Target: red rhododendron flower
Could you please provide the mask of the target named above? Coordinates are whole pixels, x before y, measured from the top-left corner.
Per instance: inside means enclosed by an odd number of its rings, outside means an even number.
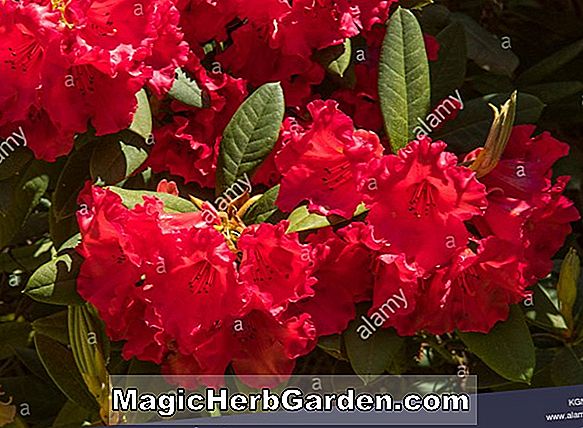
[[[307,239],[314,246],[316,265],[315,275],[317,282],[314,286],[315,293],[313,297],[301,301],[293,306],[292,312],[305,313],[310,314],[318,335],[322,336],[341,333],[347,328],[349,322],[356,317],[355,304],[364,301],[370,300],[374,278],[372,269],[374,254],[368,246],[377,248],[380,244],[373,242],[369,228],[362,223],[354,223],[336,232],[330,228],[322,229]]]
[[[358,8],[352,7],[346,0],[338,1],[325,0],[316,2],[303,0],[291,2],[280,0],[266,2],[249,1],[239,2],[238,17],[245,22],[231,33],[233,44],[217,56],[217,60],[236,77],[241,77],[255,86],[274,81],[282,81],[287,105],[298,106],[307,101],[311,94],[311,87],[322,82],[326,73],[322,66],[310,57],[317,50],[342,43],[346,38],[357,35],[359,31]]]
[[[276,157],[276,163],[283,176],[277,202],[278,207],[285,211],[291,211],[306,198],[309,203],[308,208],[326,215],[334,213],[350,219],[362,199],[357,190],[359,168],[372,157],[379,157],[382,151],[382,147],[376,134],[362,130],[354,131],[351,119],[339,111],[335,102],[318,100],[311,103],[308,107],[313,119],[312,125],[297,138],[290,140]]]
[[[367,63],[362,64],[357,64],[354,66],[356,81],[355,88],[343,88],[336,91],[332,94],[332,98],[338,101],[341,109],[350,116],[356,126],[378,132],[383,131],[383,120],[380,108],[378,93],[378,69],[372,67]]]
[[[248,289],[252,289],[273,311],[278,312],[286,309],[288,304],[314,294],[312,287],[317,280],[312,276],[314,264],[309,246],[300,244],[296,234],[285,234],[286,230],[289,224],[286,220],[275,226],[266,223],[259,225],[254,225],[246,228],[238,241],[238,248],[243,252],[240,269],[240,280]]]
[[[514,127],[507,147],[495,169],[480,179],[488,188],[489,207],[483,218],[476,219],[475,224],[484,236],[494,235],[514,245],[517,253],[522,254],[521,269],[527,281],[531,283],[547,275],[552,269],[551,257],[560,249],[566,236],[571,232],[570,222],[575,221],[580,217],[572,202],[562,195],[568,181],[568,177],[559,177],[556,184],[552,185],[552,165],[560,158],[568,154],[568,146],[552,137],[548,132],[532,137],[535,127],[528,125]],[[481,148],[468,155],[467,160],[475,159]]]
[[[180,25],[184,31],[186,39],[192,47],[206,43],[212,40],[223,41],[227,39],[227,24],[237,17],[236,1],[232,0],[223,0],[219,1],[211,0],[178,0],[177,5],[180,12]]]
[[[441,334],[455,330],[488,333],[496,322],[507,319],[509,311],[509,305],[521,302],[527,295],[526,288],[527,284],[521,276],[518,267],[518,257],[504,241],[492,237],[481,241],[476,254],[468,248],[457,251],[450,265],[439,270],[428,279],[424,280],[415,317],[425,330],[434,334]],[[410,329],[409,334],[413,333],[415,329]]]
[[[434,36],[427,34],[423,34],[427,56],[429,61],[435,61],[438,59],[440,46],[438,41]]]
[[[287,312],[288,307],[295,302],[314,295],[313,286],[317,280],[311,273],[315,266],[311,245],[299,243],[297,234],[286,234],[289,223],[255,225],[244,229],[235,250],[217,229],[221,223],[217,216],[214,224],[206,222],[202,211],[182,214],[167,214],[158,198],[146,196],[143,204],[130,209],[123,206],[121,198],[112,191],[89,185],[81,192],[78,219],[83,241],[78,250],[84,259],[78,281],[78,292],[97,308],[107,327],[108,334],[115,340],[125,340],[123,355],[127,358],[134,356],[164,364],[164,373],[179,374],[186,369],[197,375],[218,375],[224,373],[228,364],[245,374],[265,374],[286,378],[291,372],[298,357],[307,353],[315,346],[316,331],[308,312]],[[174,183],[162,182],[159,189],[174,192]],[[108,277],[107,286],[98,285]],[[149,239],[144,241],[142,233],[146,233]],[[237,262],[239,251],[242,258]]]
[[[70,150],[72,134],[86,132],[90,123],[98,135],[115,133],[129,126],[137,106],[135,95],[147,82],[154,93],[160,95],[168,91],[173,83],[175,69],[186,61],[187,48],[178,29],[178,13],[171,0],[158,0],[142,3],[125,0],[119,2],[76,0],[66,4],[57,2],[49,4],[7,1],[1,4],[0,32],[3,40],[0,44],[0,73],[9,77],[9,83],[0,92],[0,128],[7,124],[32,119],[32,123],[25,124],[30,134],[40,138],[41,142],[31,141],[30,146],[36,157],[52,161]]]
[[[422,268],[429,269],[447,262],[456,249],[465,247],[470,235],[463,222],[483,213],[487,205],[485,187],[477,181],[474,172],[467,168],[457,165],[457,157],[453,154],[445,151],[446,145],[442,142],[431,142],[427,137],[419,141],[414,141],[395,155],[388,155],[378,160],[371,161],[367,167],[367,177],[363,185],[365,201],[370,210],[366,221],[373,226],[374,233],[377,238],[385,239],[394,246],[397,252],[404,252],[408,257],[412,257]]]
[[[533,125],[522,125],[514,127],[505,150],[495,169],[480,179],[489,189],[501,188],[507,197],[517,198],[526,200],[551,186],[552,166],[559,159],[567,155],[569,150],[568,145],[557,140],[547,132],[531,137],[536,127]],[[478,149],[467,156],[466,160],[474,160],[482,149]]]
[[[198,62],[196,58],[192,57],[187,69],[193,76],[207,94],[209,106],[204,108],[188,107],[176,101],[172,103],[172,110],[177,113],[172,118],[173,122],[154,130],[155,143],[148,162],[155,172],[168,171],[173,174],[184,178],[186,182],[196,182],[205,188],[214,186],[216,168],[220,143],[224,129],[237,109],[243,101],[247,94],[245,82],[239,79],[235,79],[227,74],[207,72]]]

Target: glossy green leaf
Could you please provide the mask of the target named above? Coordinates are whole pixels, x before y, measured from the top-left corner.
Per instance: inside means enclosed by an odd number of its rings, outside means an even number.
[[[91,176],[94,182],[99,179],[106,184],[115,184],[120,182],[127,178],[140,168],[147,158],[148,154],[147,146],[143,139],[138,135],[130,131],[125,131],[118,134],[108,136],[100,139],[94,146],[90,162],[90,170]]]
[[[51,208],[55,221],[59,222],[66,218],[73,216],[77,209],[77,198],[86,181],[91,179],[90,168],[90,163],[94,147],[97,142],[96,138],[87,134],[77,138],[81,140],[80,147],[69,155],[61,173],[58,179],[53,197],[53,204]]]
[[[20,347],[26,347],[30,339],[30,334],[32,329],[30,323],[26,322],[21,322],[14,321],[8,322],[0,323],[0,360],[13,356],[15,348]]]
[[[172,98],[189,106],[196,107],[203,107],[203,101],[202,92],[195,80],[191,79],[182,69],[176,69],[176,76],[172,87],[168,94]]]
[[[554,103],[571,96],[583,93],[583,82],[577,81],[569,81],[565,82],[553,82],[527,86],[522,89],[523,92],[531,94],[537,97],[543,102],[547,104]]]
[[[286,233],[297,232],[322,228],[347,221],[348,220],[338,216],[328,216],[328,217],[318,214],[309,212],[307,206],[301,206],[297,208],[289,215],[288,220],[290,223]],[[366,212],[367,210],[364,204],[360,204],[355,211],[353,217],[355,217]]]
[[[35,335],[35,345],[39,356],[46,370],[57,386],[63,393],[68,398],[84,408],[91,411],[98,411],[98,407],[97,403],[88,390],[76,366],[72,353],[65,346],[54,340],[44,335]]]
[[[68,322],[67,311],[61,311],[54,314],[33,321],[32,327],[36,334],[42,334],[61,343],[66,345],[69,344]]]
[[[283,92],[279,83],[268,83],[256,90],[239,108],[231,119],[224,132],[220,148],[217,172],[217,194],[221,193],[239,178],[246,174],[251,175],[252,171],[259,165],[272,150],[278,138],[285,108]]]
[[[369,337],[363,340],[362,329],[365,325],[361,316],[367,314],[364,305],[359,305],[359,309],[356,318],[349,325],[343,336],[347,354],[352,367],[356,374],[366,383],[373,381],[385,372],[387,368],[392,365],[393,360],[401,355],[401,350],[405,343],[405,339],[397,335],[393,329],[389,329],[379,328]]]
[[[129,127],[129,130],[140,136],[146,141],[152,134],[152,115],[147,94],[145,89],[141,89],[136,95],[137,101],[137,107],[132,122]]]
[[[437,40],[440,46],[438,60],[430,62],[431,84],[432,105],[436,105],[441,100],[449,96],[457,89],[461,88],[464,82],[466,72],[467,52],[464,29],[460,23],[454,22],[447,27],[437,35]]]
[[[430,103],[430,82],[428,61],[421,29],[414,15],[406,9],[398,8],[391,17],[383,43],[379,67],[379,95],[386,131],[389,136],[391,146],[394,152],[403,147],[414,137],[414,129],[417,125],[417,118],[425,117],[429,109]]]
[[[531,67],[520,75],[517,80],[517,84],[521,86],[537,83],[552,75],[577,57],[583,52],[583,40],[580,40],[560,50]]]
[[[129,190],[113,186],[106,187],[117,194],[122,198],[122,202],[127,208],[132,209],[138,204],[144,204],[144,196],[155,197],[161,200],[164,204],[164,211],[171,213],[182,213],[198,211],[197,207],[189,201],[180,197],[165,193],[161,193],[150,191]]]
[[[551,367],[551,377],[557,386],[579,385],[583,384],[583,344],[579,344],[578,346],[567,345],[558,352],[555,357]]]
[[[70,252],[57,257],[37,269],[30,278],[25,289],[25,293],[35,300],[45,303],[62,305],[77,304],[84,303],[76,291],[76,280],[82,259],[75,251]]]
[[[278,207],[274,204],[278,196],[280,186],[278,185],[265,192],[260,199],[255,202],[244,215],[243,220],[245,224],[259,224],[268,221],[271,216],[278,212]]]
[[[519,59],[511,50],[502,48],[502,40],[486,30],[470,17],[461,13],[452,13],[451,16],[452,21],[461,23],[465,30],[467,46],[468,58],[472,59],[480,67],[495,74],[499,74],[512,76],[519,64]]]
[[[351,39],[347,38],[342,45],[334,46],[330,48],[330,52],[322,58],[328,72],[339,77],[343,77],[351,63],[352,53],[352,48]]]
[[[457,333],[469,349],[473,353],[497,373],[507,379],[517,382],[530,383],[535,368],[535,348],[522,311],[518,306],[512,306],[509,317],[506,321],[497,323],[488,334],[476,333]]]
[[[49,175],[43,163],[39,161],[33,161],[22,175],[17,175],[10,179],[0,182],[0,248],[9,245],[35,207],[36,207],[47,190],[49,185]]]
[[[0,163],[0,181],[8,179],[23,173],[26,169],[29,162],[33,159],[33,155],[30,149],[21,146],[16,148],[13,147],[14,151],[8,152],[8,156],[1,156],[5,158]],[[0,143],[5,140],[0,137]]]
[[[455,119],[450,121],[441,129],[434,133],[433,138],[446,141],[454,150],[466,153],[483,145],[486,140],[494,116],[489,104],[499,106],[508,99],[509,94],[494,94],[465,102],[464,109],[460,111]],[[515,125],[537,123],[545,106],[539,99],[529,94],[519,93],[517,99]]]

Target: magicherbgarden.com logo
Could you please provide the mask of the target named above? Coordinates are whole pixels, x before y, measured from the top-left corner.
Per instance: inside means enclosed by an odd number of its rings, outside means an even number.
[[[139,392],[137,388],[113,388],[111,412],[153,412],[162,417],[172,418],[179,412],[212,412],[218,410],[222,412],[272,412],[276,411],[297,412],[302,410],[310,412],[328,412],[335,410],[342,412],[369,412],[373,411],[384,412],[400,411],[417,412],[424,410],[430,412],[444,411],[449,412],[470,412],[470,394],[429,393],[422,395],[415,393],[406,394],[401,401],[395,401],[390,393],[374,393],[358,392],[353,388],[348,388],[342,393],[305,393],[299,388],[287,388],[279,393],[275,393],[264,387],[260,393],[230,393],[229,388],[208,388],[205,393],[187,393],[184,388],[179,388],[173,393],[156,394]]]

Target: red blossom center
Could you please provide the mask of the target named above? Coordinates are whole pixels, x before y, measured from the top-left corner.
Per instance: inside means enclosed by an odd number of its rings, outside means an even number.
[[[209,289],[213,286],[215,279],[216,271],[207,260],[197,262],[194,269],[196,273],[190,281],[189,280],[188,287],[192,294],[209,294]]]
[[[416,216],[414,217],[420,218],[423,216],[427,216],[431,213],[432,209],[436,207],[434,192],[435,191],[434,186],[430,184],[427,180],[423,180],[423,181],[414,185],[412,195],[409,201],[408,210]]]
[[[330,190],[349,180],[351,177],[351,171],[349,161],[345,161],[331,167],[324,167],[323,172],[322,181],[325,187]]]

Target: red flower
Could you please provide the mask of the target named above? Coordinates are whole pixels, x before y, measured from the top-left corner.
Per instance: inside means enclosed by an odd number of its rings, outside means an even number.
[[[292,313],[309,313],[316,328],[317,335],[321,336],[341,333],[347,328],[348,324],[356,316],[355,304],[363,301],[370,300],[374,278],[372,270],[374,255],[369,246],[375,247],[379,244],[372,242],[369,228],[362,223],[354,223],[335,233],[331,228],[322,229],[308,238],[309,243],[313,246],[317,261],[314,275],[318,280],[314,287],[314,295],[293,305]]]
[[[496,188],[502,189],[507,197],[527,200],[550,187],[552,174],[552,167],[555,162],[568,154],[569,146],[555,139],[547,132],[531,137],[536,127],[533,125],[522,125],[514,127],[507,146],[496,168],[480,179],[490,191]],[[474,160],[482,149],[477,149],[466,157],[466,160]]]
[[[364,31],[370,31],[375,24],[385,24],[388,18],[391,5],[396,2],[393,0],[383,1],[377,0],[352,0],[350,3],[358,7],[360,13],[358,17]]]
[[[178,102],[172,103],[172,109],[175,113],[172,118],[173,122],[154,130],[155,143],[148,161],[155,172],[168,171],[173,174],[184,178],[186,182],[195,182],[204,187],[213,187],[215,182],[215,175],[220,143],[224,129],[237,109],[243,101],[247,93],[245,82],[225,74],[215,74],[207,71],[199,64],[197,59],[193,56],[187,68],[202,88],[208,94],[209,106],[204,108],[188,107]]]
[[[483,218],[475,218],[475,225],[483,236],[493,235],[505,240],[514,247],[517,254],[521,254],[521,271],[529,284],[546,276],[552,269],[552,257],[561,247],[565,238],[571,231],[570,223],[580,218],[574,204],[562,195],[568,182],[568,177],[559,177],[554,186],[551,181],[553,164],[568,153],[568,145],[553,138],[548,132],[532,137],[535,127],[530,125],[515,126],[507,147],[495,169],[480,179],[487,186],[489,206]],[[475,159],[481,148],[467,156],[468,160]]]
[[[275,315],[287,308],[288,304],[314,294],[312,287],[316,282],[316,278],[312,276],[315,264],[311,252],[310,246],[299,243],[297,234],[286,234],[286,229],[290,226],[286,220],[275,226],[267,223],[247,227],[243,232],[237,243],[237,247],[242,253],[242,258],[240,266],[240,280],[246,288],[253,291]]]
[[[276,157],[276,163],[283,177],[277,203],[278,207],[284,211],[291,211],[306,198],[309,203],[308,208],[312,211],[316,211],[325,215],[337,214],[349,219],[361,201],[361,197],[357,191],[359,168],[372,157],[380,156],[382,148],[375,133],[361,130],[354,131],[350,118],[339,111],[335,102],[315,100],[308,107],[313,119],[313,124],[298,137],[291,140]]]
[[[507,319],[509,311],[509,305],[521,302],[527,295],[526,290],[527,284],[520,274],[517,254],[503,241],[492,237],[481,241],[476,254],[468,248],[457,251],[450,265],[439,270],[428,279],[424,280],[414,319],[418,319],[417,328],[422,328],[433,334],[442,334],[456,329],[466,332],[489,332],[496,322]],[[410,330],[411,334],[416,330]]]
[[[400,335],[410,335],[415,333],[415,323],[411,315],[417,307],[420,291],[418,281],[420,274],[417,266],[407,263],[405,255],[385,253],[377,255],[374,268],[375,276],[373,302],[368,314],[372,323],[377,327],[394,327]]]
[[[186,40],[189,42],[193,49],[198,45],[202,45],[212,40],[223,41],[227,39],[227,32],[226,28],[230,21],[236,18],[237,14],[236,1],[228,0],[215,1],[213,0],[178,0],[177,5],[180,12],[180,20],[181,26],[184,31]]]
[[[440,46],[438,41],[434,36],[427,34],[423,34],[427,56],[429,61],[435,61],[438,59]]]
[[[75,0],[67,3],[54,1],[51,6],[27,2],[8,1],[1,4],[0,31],[0,74],[8,77],[7,82],[0,91],[0,128],[17,123],[36,137],[29,145],[36,157],[51,161],[71,150],[73,134],[86,132],[90,123],[99,135],[114,133],[126,128],[130,124],[137,105],[135,94],[147,83],[158,96],[171,88],[176,68],[186,61],[187,48],[177,27],[178,13],[171,0],[155,0],[144,2],[94,0]]]
[[[375,237],[387,240],[397,252],[401,252],[414,259],[423,269],[429,269],[447,262],[456,249],[465,247],[470,236],[463,222],[482,214],[487,205],[485,187],[477,181],[474,173],[466,167],[457,166],[457,159],[454,154],[445,152],[446,145],[442,142],[431,143],[428,138],[417,141],[413,141],[396,155],[388,155],[379,160],[372,160],[367,167],[367,177],[363,183],[365,201],[370,209],[367,222],[372,225]]]
[[[332,98],[338,101],[342,110],[351,117],[356,126],[377,132],[381,132],[383,128],[383,119],[380,108],[378,93],[378,67],[372,65],[368,63],[358,64],[354,65],[356,81],[354,88],[343,88],[336,91],[332,94]]]
[[[313,295],[313,289],[316,279],[311,273],[314,267],[311,245],[299,244],[298,234],[285,234],[288,223],[255,225],[244,230],[235,247],[233,241],[228,244],[224,235],[217,230],[221,225],[219,220],[212,224],[207,223],[202,212],[165,214],[162,202],[154,197],[144,196],[145,202],[129,209],[122,205],[121,198],[110,190],[88,185],[80,195],[78,220],[83,240],[77,251],[84,257],[77,284],[80,295],[95,306],[106,325],[108,335],[115,340],[125,340],[123,356],[129,358],[133,356],[164,365],[163,372],[167,374],[222,375],[230,363],[240,374],[265,374],[279,378],[289,376],[298,357],[311,351],[315,345],[315,329],[308,313],[291,313],[287,311],[291,304]],[[171,183],[161,182],[160,190],[176,191]]]

